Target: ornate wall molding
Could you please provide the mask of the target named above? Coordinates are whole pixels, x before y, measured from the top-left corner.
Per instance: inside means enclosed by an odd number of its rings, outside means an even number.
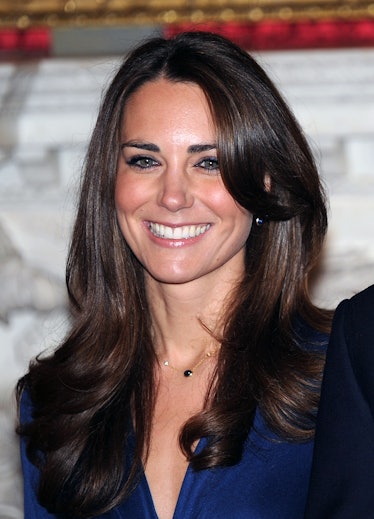
[[[369,18],[374,20],[374,4],[371,0],[213,0],[2,0],[0,7],[0,27],[17,27],[22,29],[34,26],[46,26],[50,27],[71,25],[76,26],[136,24],[154,24],[224,22],[243,21],[256,22],[266,20],[285,20],[283,21],[334,19],[340,20]]]

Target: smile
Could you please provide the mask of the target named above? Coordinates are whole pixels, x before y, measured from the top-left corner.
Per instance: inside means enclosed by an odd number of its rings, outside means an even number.
[[[149,222],[148,225],[149,229],[153,235],[160,238],[180,240],[183,239],[195,238],[202,234],[203,234],[212,226],[209,224],[189,225],[177,227],[170,227],[159,223]]]

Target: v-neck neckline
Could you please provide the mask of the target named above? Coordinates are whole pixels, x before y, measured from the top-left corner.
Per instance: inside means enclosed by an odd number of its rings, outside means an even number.
[[[172,518],[173,519],[183,519],[184,515],[185,505],[184,500],[184,496],[188,494],[187,490],[188,484],[191,480],[193,475],[193,470],[191,464],[192,463],[188,463],[182,482],[178,495]],[[159,519],[150,486],[147,479],[145,471],[143,465],[142,470],[142,477],[144,488],[146,495],[147,502],[154,515],[154,519]],[[201,438],[198,442],[196,447],[195,452],[200,452],[203,448],[206,442],[205,438]]]

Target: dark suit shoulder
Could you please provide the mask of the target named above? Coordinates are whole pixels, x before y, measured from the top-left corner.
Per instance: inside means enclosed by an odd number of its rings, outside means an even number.
[[[374,285],[347,300],[341,302],[335,313],[328,350],[317,423],[314,456],[308,501],[304,519],[374,519],[374,365]]]
[[[374,396],[374,381],[373,377],[374,369],[374,285],[354,296],[349,300],[343,301],[338,309],[334,320],[336,326],[342,325],[346,343],[347,350],[352,366],[357,378],[363,385],[365,389],[371,388],[370,391]]]
[[[371,286],[355,295],[350,299],[346,301],[346,305],[352,313],[352,322],[357,326],[363,325],[362,327],[374,329],[374,285]]]

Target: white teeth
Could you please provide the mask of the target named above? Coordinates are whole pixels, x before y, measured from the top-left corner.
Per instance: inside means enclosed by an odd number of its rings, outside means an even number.
[[[163,227],[163,236],[168,239],[172,239],[173,237],[173,229],[169,227],[165,226],[160,226],[160,230],[161,232],[161,227]]]
[[[170,227],[159,223],[149,222],[149,229],[155,236],[167,239],[174,239],[176,240],[192,238],[196,237],[206,232],[210,228],[210,224],[194,225],[175,227]]]

